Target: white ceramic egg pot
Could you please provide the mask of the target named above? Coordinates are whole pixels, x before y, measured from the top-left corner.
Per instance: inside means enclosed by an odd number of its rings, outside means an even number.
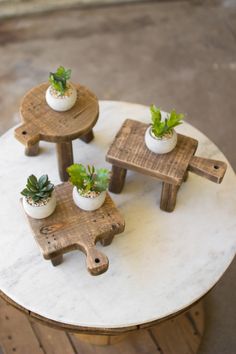
[[[157,154],[163,154],[171,152],[175,147],[177,143],[177,134],[175,130],[173,128],[172,130],[169,134],[162,137],[157,137],[153,134],[152,129],[152,127],[148,127],[145,134],[145,142],[148,149]]]
[[[157,154],[165,154],[171,152],[176,146],[178,137],[174,127],[182,123],[182,119],[184,118],[183,114],[177,114],[174,109],[170,114],[165,114],[159,109],[153,105],[150,107],[152,123],[147,129],[145,133],[145,143],[149,150]]]
[[[41,176],[38,180],[33,174],[27,178],[27,183],[24,189],[21,193],[23,196],[22,204],[26,214],[35,219],[42,219],[47,217],[51,215],[55,211],[56,205],[56,199],[54,191],[54,185],[48,180],[48,176],[46,175]]]
[[[23,206],[26,213],[31,217],[37,219],[41,219],[45,218],[49,216],[55,211],[56,205],[56,199],[54,193],[52,193],[52,196],[47,200],[43,202],[46,204],[32,203],[33,202],[30,203],[28,199],[25,197],[23,197]]]
[[[106,192],[104,191],[94,196],[84,196],[78,191],[77,187],[74,187],[72,192],[74,203],[80,208],[86,211],[92,211],[96,210],[102,206],[104,204],[106,196]]]

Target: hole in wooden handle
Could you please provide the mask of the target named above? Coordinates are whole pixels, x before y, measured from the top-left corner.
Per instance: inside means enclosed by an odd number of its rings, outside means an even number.
[[[104,254],[97,250],[95,246],[93,247],[86,247],[85,245],[84,249],[84,253],[85,252],[87,256],[86,259],[87,267],[89,271],[92,275],[98,275],[103,273],[108,269],[109,261],[105,254]]]

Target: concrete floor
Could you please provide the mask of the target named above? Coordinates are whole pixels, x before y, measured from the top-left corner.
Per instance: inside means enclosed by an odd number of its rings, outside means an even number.
[[[45,14],[5,20],[0,22],[0,105],[1,109],[0,132],[2,133],[19,121],[17,113],[21,97],[31,86],[46,80],[49,71],[61,64],[72,69],[74,79],[88,86],[102,99],[131,101],[149,105],[154,102],[164,110],[174,109],[186,113],[188,121],[206,134],[218,145],[228,158],[234,168],[236,168],[236,126],[235,122],[236,102],[235,98],[236,76],[236,5],[234,0],[205,0],[147,2],[132,4],[72,9]],[[205,337],[200,350],[200,354],[234,354],[236,350],[236,318],[235,314],[236,302],[236,261],[206,299],[207,323]]]

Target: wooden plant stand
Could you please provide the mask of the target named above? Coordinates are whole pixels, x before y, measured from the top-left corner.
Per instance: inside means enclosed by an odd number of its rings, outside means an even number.
[[[226,171],[227,166],[225,162],[194,156],[198,145],[198,141],[192,138],[178,134],[178,142],[176,148],[168,154],[159,155],[152,152],[145,146],[144,136],[148,125],[131,119],[127,119],[122,126],[111,145],[105,159],[112,164],[112,175],[109,190],[114,193],[120,193],[124,186],[127,169],[133,170],[141,173],[155,177],[162,181],[162,191],[160,207],[163,211],[172,212],[176,204],[177,193],[182,183],[187,180],[189,170],[216,183],[221,183]]]
[[[125,222],[108,193],[104,205],[100,208],[92,212],[84,211],[77,207],[72,200],[72,187],[68,182],[56,186],[55,190],[57,202],[57,206],[55,212],[47,218],[38,220],[32,218],[27,215],[28,220],[34,235],[35,239],[38,244],[45,259],[50,260],[55,267],[62,262],[64,253],[79,249],[86,255],[87,268],[92,275],[98,275],[104,272],[108,269],[109,262],[107,257],[95,248],[96,242],[100,241],[103,246],[110,245],[115,235],[124,232]]]
[[[15,137],[26,146],[25,154],[29,156],[34,156],[38,154],[39,150],[39,144],[40,140],[56,143],[59,170],[59,174],[62,181],[68,181],[68,176],[66,169],[69,165],[73,164],[73,159],[72,140],[79,138],[88,144],[94,137],[92,129],[96,123],[99,115],[99,110],[98,101],[95,95],[86,88],[77,84],[77,100],[75,104],[69,111],[63,112],[56,112],[47,105],[45,98],[45,93],[49,85],[48,83],[44,83],[30,90],[23,98],[20,109],[20,114],[22,123],[19,127],[15,129]]]

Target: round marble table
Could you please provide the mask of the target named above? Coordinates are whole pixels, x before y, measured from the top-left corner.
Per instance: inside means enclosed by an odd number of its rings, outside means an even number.
[[[181,188],[178,195],[178,202],[175,210],[172,214],[159,210],[161,185],[153,178],[129,171],[123,192],[119,195],[111,195],[126,219],[126,231],[115,238],[112,244],[104,249],[110,261],[108,272],[93,278],[87,271],[83,254],[79,252],[72,252],[65,255],[63,264],[55,268],[43,259],[33,238],[19,201],[20,193],[28,175],[32,173],[39,175],[47,173],[55,184],[60,183],[57,168],[55,152],[51,143],[42,142],[40,155],[33,157],[24,156],[22,145],[15,141],[12,128],[0,138],[0,191],[1,197],[0,220],[0,247],[2,251],[0,261],[0,287],[2,296],[32,316],[64,328],[87,332],[115,334],[150,325],[182,311],[193,304],[207,293],[218,281],[232,261],[235,254],[236,214],[236,194],[231,191],[236,189],[236,181],[233,169],[229,166],[222,184],[218,185],[190,173],[189,179]],[[146,122],[150,120],[149,108],[141,105],[120,102],[102,101],[100,105],[100,117],[94,129],[95,139],[88,145],[79,140],[73,141],[74,157],[75,162],[110,167],[105,161],[105,154],[118,129],[127,117]],[[189,124],[185,123],[177,128],[178,132],[191,136],[199,140],[197,155],[226,161],[225,157],[209,139]]]

